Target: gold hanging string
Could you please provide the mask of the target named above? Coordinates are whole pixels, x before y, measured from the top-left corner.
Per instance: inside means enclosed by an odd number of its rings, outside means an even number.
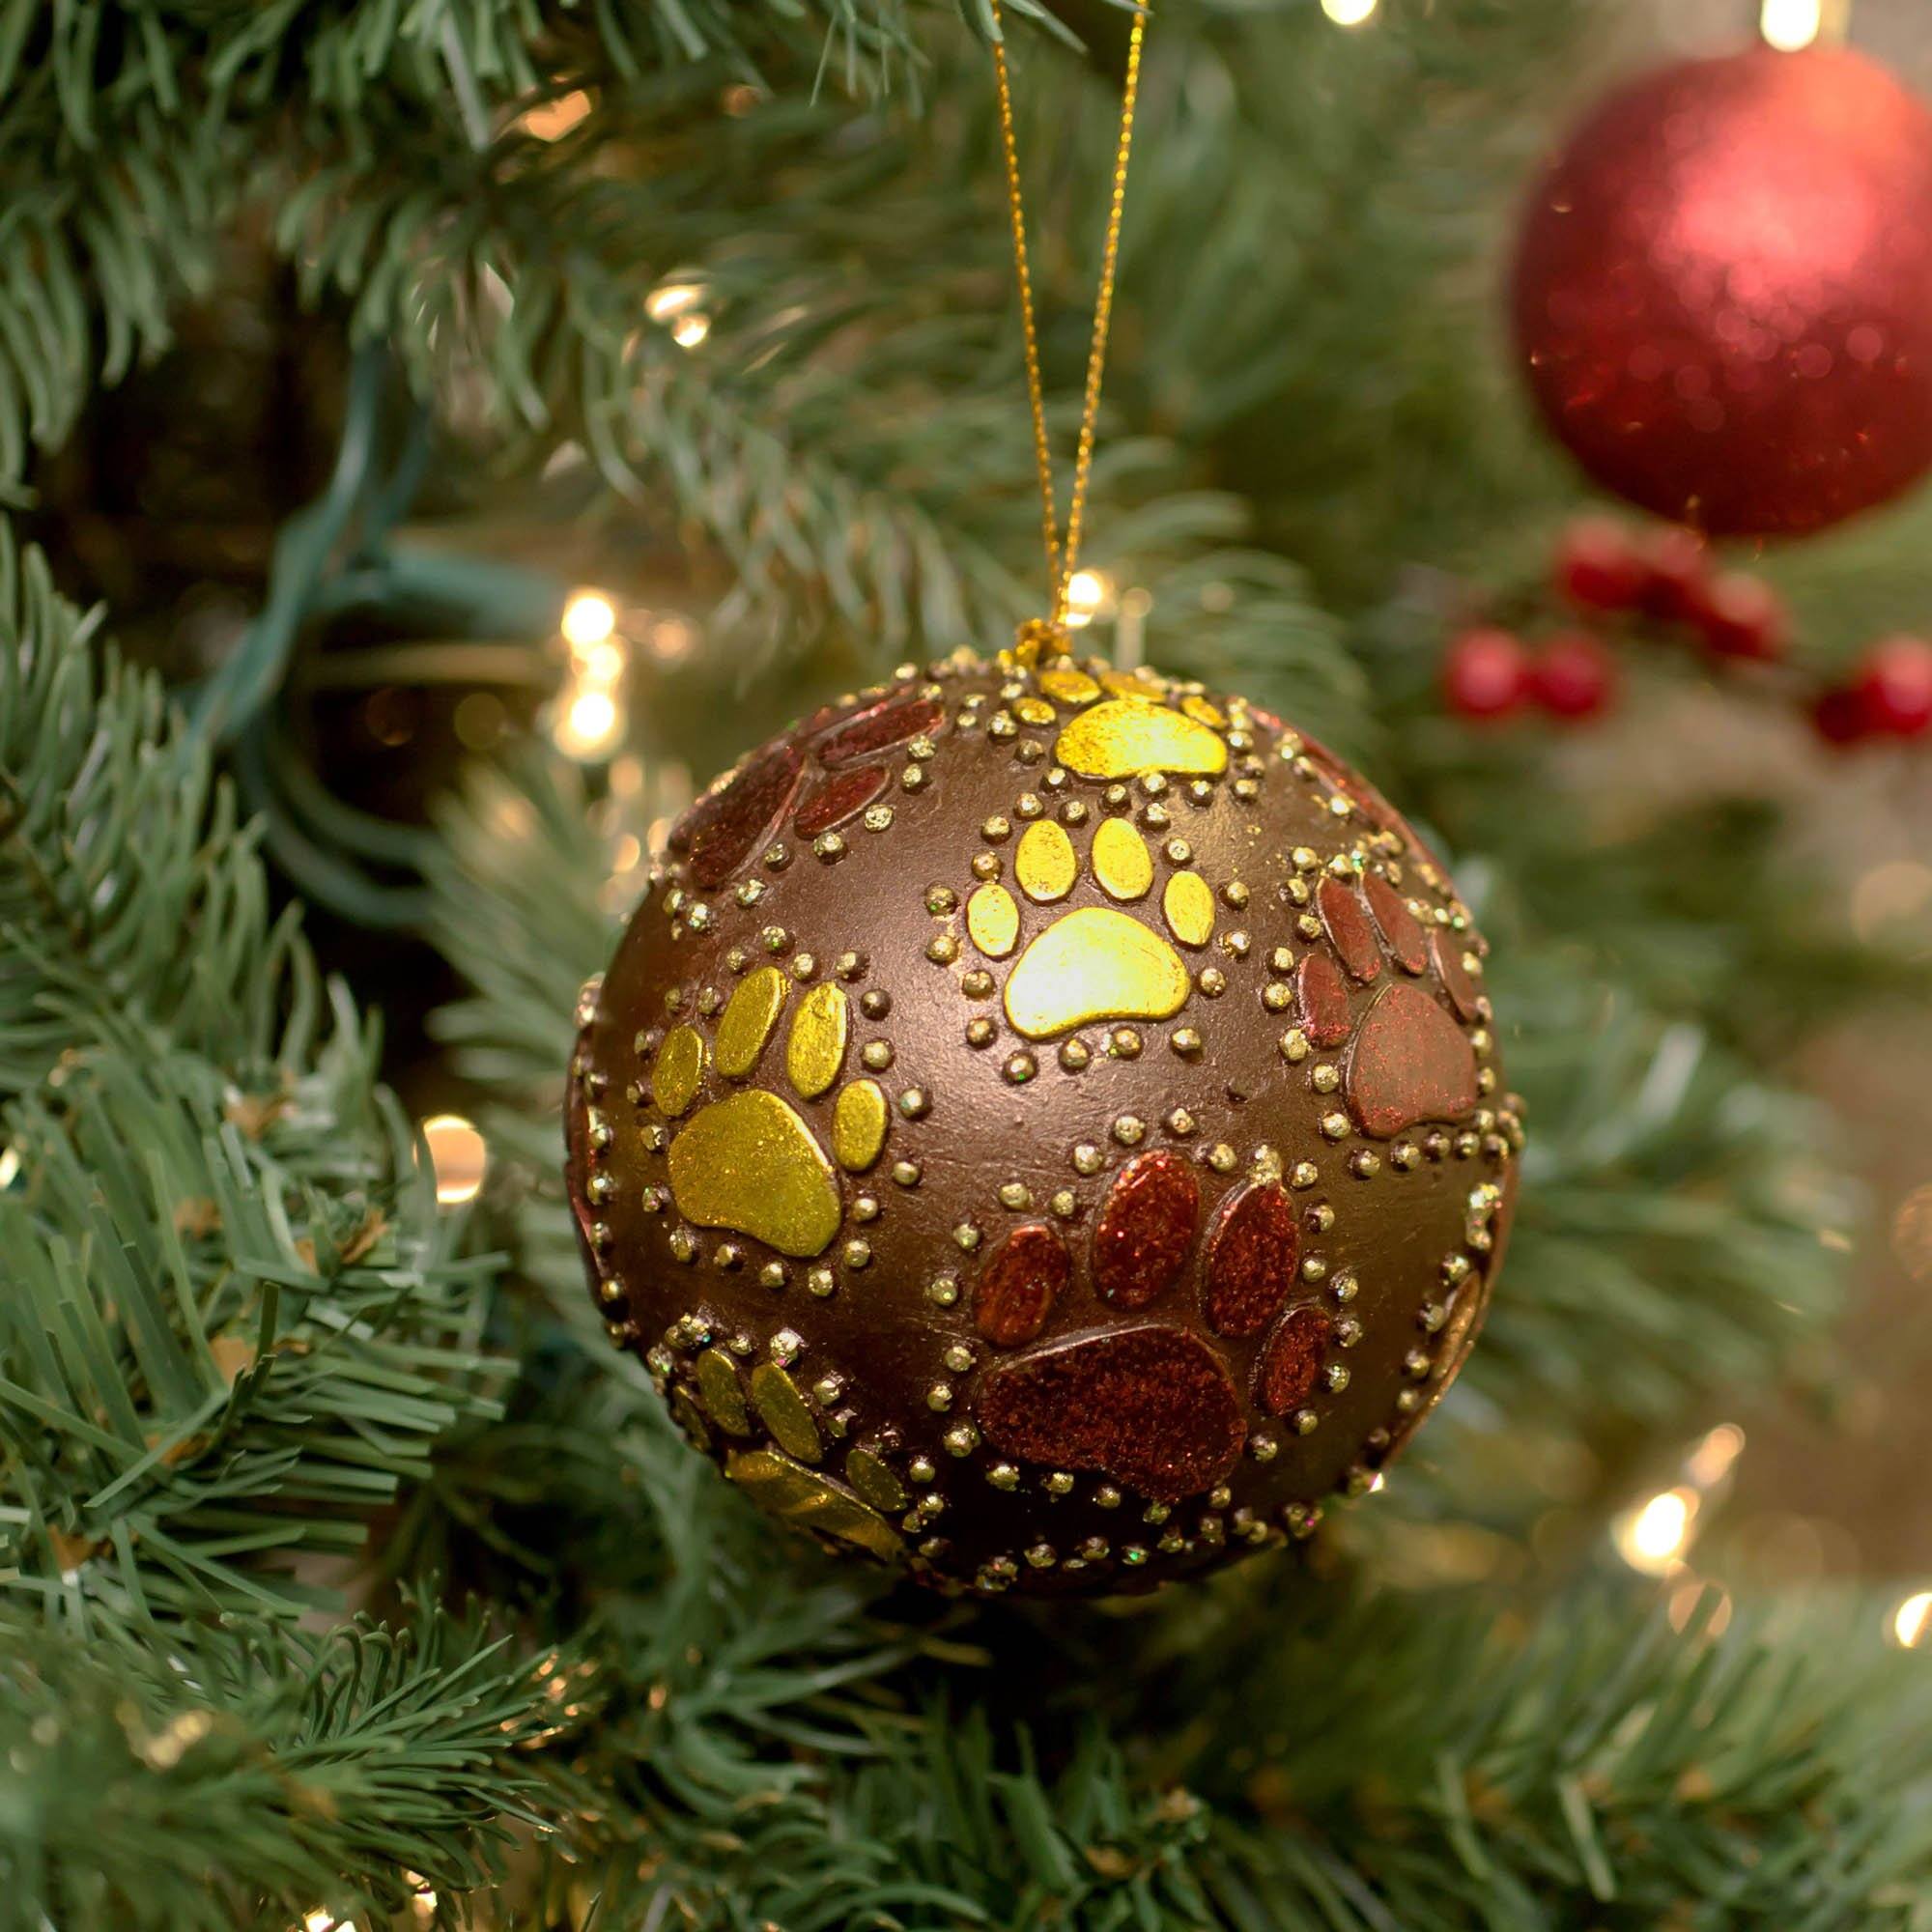
[[[1026,370],[1041,501],[1042,527],[1051,594],[1050,617],[1022,626],[1019,652],[1029,662],[1047,646],[1065,650],[1064,635],[1082,535],[1117,275],[1121,235],[1147,17],[1145,7],[1135,12],[1130,32],[1120,126],[1071,493],[1064,537],[1058,522],[1008,59],[1003,39],[994,43],[994,61],[1016,277],[1021,308]],[[1000,0],[991,0],[995,29],[1001,28]]]

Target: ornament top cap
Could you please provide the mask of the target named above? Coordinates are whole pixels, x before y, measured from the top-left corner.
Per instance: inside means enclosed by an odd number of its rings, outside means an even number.
[[[1049,618],[1035,617],[1025,620],[1016,628],[1014,643],[1004,656],[1020,667],[1031,668],[1042,664],[1072,657],[1071,646],[1065,626]]]

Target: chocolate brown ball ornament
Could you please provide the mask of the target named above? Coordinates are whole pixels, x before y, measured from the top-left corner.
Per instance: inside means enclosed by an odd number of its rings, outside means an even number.
[[[1521,1129],[1502,1088],[1477,935],[1442,871],[1378,794],[1317,745],[1236,698],[1063,658],[1033,668],[959,655],[820,713],[751,755],[681,820],[608,973],[585,990],[567,1108],[570,1188],[590,1275],[615,1342],[639,1350],[691,1437],[768,1511],[943,1588],[1091,1594],[1149,1587],[1312,1530],[1329,1495],[1365,1490],[1441,1395],[1474,1340],[1508,1226]]]

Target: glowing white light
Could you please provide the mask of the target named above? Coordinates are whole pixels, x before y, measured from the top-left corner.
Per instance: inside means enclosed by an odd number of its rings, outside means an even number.
[[[1932,1591],[1921,1591],[1909,1596],[1898,1605],[1891,1619],[1891,1633],[1897,1643],[1906,1648],[1918,1647],[1932,1631]]]
[[[1331,21],[1345,27],[1357,26],[1367,21],[1376,10],[1378,0],[1321,0],[1322,11]]]
[[[711,326],[709,318],[700,311],[691,311],[678,316],[671,327],[672,338],[680,347],[690,350],[701,344],[709,334]]]
[[[1066,587],[1066,623],[1069,628],[1080,628],[1090,624],[1108,600],[1112,590],[1109,581],[1102,573],[1091,570],[1079,570],[1068,580]]]
[[[566,603],[560,623],[563,638],[575,652],[581,652],[611,638],[615,629],[616,611],[610,599],[601,592],[587,589],[574,592]]]
[[[560,701],[553,728],[553,740],[565,754],[582,761],[595,760],[609,753],[622,737],[623,713],[610,690],[587,686],[575,689]]]
[[[621,643],[613,639],[607,639],[582,651],[578,656],[579,675],[582,684],[607,690],[618,683],[624,675],[627,659]]]
[[[1697,1504],[1695,1492],[1681,1488],[1656,1494],[1618,1525],[1615,1541],[1625,1561],[1637,1571],[1652,1575],[1662,1575],[1673,1569],[1689,1543]]]
[[[691,281],[669,281],[660,285],[646,299],[645,308],[650,320],[663,324],[696,307],[704,294],[703,284]]]
[[[435,1178],[437,1201],[441,1205],[456,1205],[469,1201],[480,1191],[487,1163],[487,1148],[483,1136],[471,1122],[462,1116],[447,1114],[430,1117],[423,1122],[421,1130],[429,1151]]]
[[[1688,1459],[1686,1474],[1698,1489],[1707,1489],[1719,1482],[1727,1474],[1745,1446],[1745,1433],[1737,1424],[1719,1424],[1707,1434]]]
[[[1763,38],[1775,48],[1784,51],[1796,51],[1808,46],[1819,38],[1824,22],[1824,0],[1762,0],[1760,25]]]
[[[9,1146],[0,1151],[0,1190],[8,1187],[18,1175],[22,1163],[17,1148]]]

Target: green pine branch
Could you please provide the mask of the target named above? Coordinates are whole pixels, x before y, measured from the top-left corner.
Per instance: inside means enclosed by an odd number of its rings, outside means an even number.
[[[105,1634],[0,1624],[0,1926],[84,1932],[285,1932],[319,1912],[332,1918],[412,1923],[412,1902],[427,1890],[449,1902],[499,1876],[513,1825],[553,1829],[534,1805],[542,1788],[532,1750],[555,1730],[575,1666],[555,1656],[533,1667],[480,1623],[416,1605],[393,1627],[358,1620],[319,1635],[244,1623],[206,1634]]]
[[[338,986],[324,986],[293,921],[269,919],[267,880],[202,744],[169,713],[155,683],[94,652],[93,628],[50,592],[41,558],[0,553],[0,1124],[16,1179],[0,1194],[0,1528],[10,1590],[82,1625],[294,1612],[336,1600],[313,1564],[353,1554],[400,1485],[427,1475],[433,1447],[461,1421],[491,1413],[495,1368],[479,1346],[490,1261],[465,1252],[461,1220],[440,1208],[406,1119],[377,1080],[378,1037]]]

